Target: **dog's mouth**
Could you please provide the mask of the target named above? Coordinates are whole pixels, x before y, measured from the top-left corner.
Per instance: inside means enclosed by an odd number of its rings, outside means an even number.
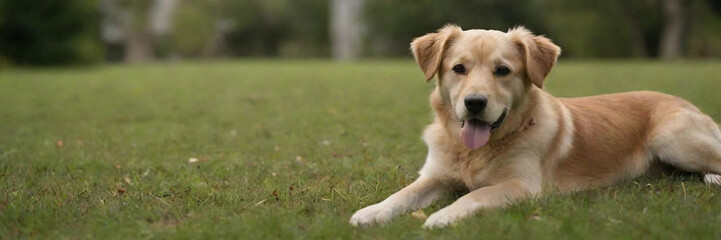
[[[465,146],[469,148],[474,149],[484,146],[488,143],[492,131],[496,129],[501,125],[505,118],[507,113],[507,109],[504,109],[500,117],[494,122],[490,124],[476,118],[470,118],[465,120],[461,120],[461,134],[462,140]]]

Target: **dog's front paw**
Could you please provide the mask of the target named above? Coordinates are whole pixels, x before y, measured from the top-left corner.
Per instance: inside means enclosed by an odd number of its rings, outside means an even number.
[[[388,223],[393,216],[393,209],[385,206],[381,202],[364,208],[358,211],[352,216],[350,220],[350,224],[354,226],[366,226],[374,224],[384,224]]]
[[[424,223],[423,228],[429,229],[436,228],[445,227],[456,222],[457,221],[467,216],[471,213],[471,210],[463,207],[459,207],[452,205],[438,211],[438,212],[431,214]]]

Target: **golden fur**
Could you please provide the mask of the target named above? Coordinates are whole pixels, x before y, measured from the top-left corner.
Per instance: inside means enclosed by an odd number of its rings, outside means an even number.
[[[503,207],[517,200],[535,196],[551,188],[555,192],[565,192],[585,189],[592,186],[605,186],[648,173],[661,163],[688,171],[704,174],[704,180],[709,183],[721,184],[721,131],[713,120],[687,101],[677,97],[655,92],[634,92],[578,98],[555,98],[543,90],[543,81],[555,64],[561,49],[546,38],[534,35],[523,27],[514,28],[506,32],[482,30],[463,31],[456,25],[447,25],[438,31],[415,39],[410,45],[416,60],[428,81],[438,74],[437,86],[430,96],[430,102],[436,118],[424,131],[423,138],[428,146],[428,155],[418,180],[383,201],[360,210],[351,217],[351,225],[364,225],[387,222],[395,216],[428,205],[445,191],[459,187],[467,187],[471,192],[430,216],[423,226],[435,227],[448,225],[483,208]],[[487,97],[488,103],[480,118],[486,122],[495,122],[506,109],[507,114],[500,127],[492,131],[488,144],[477,149],[467,148],[460,140],[461,121],[469,118],[463,100],[468,95],[480,95]],[[511,70],[508,75],[498,75],[495,71],[501,65]],[[450,69],[461,63],[467,70],[461,74]]]

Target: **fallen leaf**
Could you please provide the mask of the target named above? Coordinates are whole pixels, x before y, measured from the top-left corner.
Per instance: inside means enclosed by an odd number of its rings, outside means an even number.
[[[540,208],[536,208],[532,213],[530,217],[530,219],[532,219],[537,221],[541,221],[544,219],[541,216],[541,210]]]
[[[262,200],[256,203],[254,206],[255,207],[265,202],[267,199],[263,199],[265,200]]]
[[[113,167],[116,169],[120,169],[121,167],[121,165],[117,164]]]
[[[63,147],[64,146],[64,142],[61,140],[59,140],[56,142],[56,146],[59,147]]]
[[[124,181],[130,185],[132,185],[131,179],[127,176],[125,176],[124,179]]]
[[[419,210],[412,212],[411,215],[412,217],[420,220],[424,220],[427,219],[427,216],[422,209],[419,209]]]
[[[125,193],[126,193],[126,189],[124,188],[119,188],[117,191],[117,192],[122,194]]]
[[[187,161],[190,163],[194,163],[200,161],[196,158],[191,158]]]
[[[322,143],[322,145],[327,146],[328,146],[332,143],[331,142],[327,140],[323,140]]]
[[[294,190],[294,186],[292,185],[290,185],[289,188],[289,190]]]

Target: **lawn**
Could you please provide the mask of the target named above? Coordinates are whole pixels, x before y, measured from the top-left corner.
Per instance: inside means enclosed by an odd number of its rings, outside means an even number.
[[[434,84],[425,82],[419,69],[411,60],[337,63],[316,60],[296,61],[245,60],[228,62],[159,64],[58,69],[4,69],[0,71],[0,239],[25,238],[227,238],[260,239],[272,238],[333,239],[421,238],[646,239],[721,239],[721,187],[705,185],[697,176],[672,176],[666,179],[642,178],[617,186],[522,202],[503,210],[487,210],[446,229],[422,230],[422,221],[406,213],[384,227],[354,228],[347,223],[354,210],[379,201],[415,180],[427,152],[420,138],[421,130],[432,119],[427,97]],[[678,95],[690,100],[715,119],[721,122],[721,62],[697,61],[682,62],[604,61],[575,62],[563,59],[546,81],[548,91],[558,96],[570,97],[633,90],[655,90]],[[426,216],[451,203],[459,195],[450,194],[424,210]]]

